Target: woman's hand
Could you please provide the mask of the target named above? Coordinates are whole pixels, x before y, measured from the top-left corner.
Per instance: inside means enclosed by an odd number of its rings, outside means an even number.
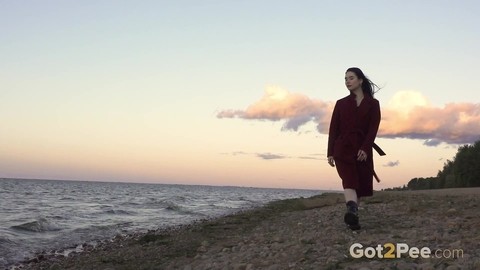
[[[365,151],[361,150],[359,150],[357,156],[357,160],[360,161],[366,161],[367,159],[367,153]]]
[[[328,156],[327,159],[330,166],[334,167],[335,165],[334,159],[333,156]]]

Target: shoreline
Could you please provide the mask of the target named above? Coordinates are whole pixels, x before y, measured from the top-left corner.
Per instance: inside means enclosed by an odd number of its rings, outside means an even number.
[[[360,204],[360,221],[363,229],[354,233],[343,224],[344,202],[342,193],[325,193],[309,198],[290,199],[272,202],[262,207],[240,211],[233,214],[190,224],[167,228],[127,237],[118,236],[111,242],[65,257],[43,257],[26,264],[22,269],[243,269],[361,269],[383,269],[394,266],[398,269],[480,269],[480,250],[477,246],[480,236],[477,228],[480,221],[477,209],[480,205],[480,188],[409,191],[376,191],[372,197],[366,198]],[[404,243],[411,247],[427,247],[433,250],[463,249],[462,258],[408,258],[405,254],[400,258],[391,259],[367,258],[353,258],[349,248],[355,243],[360,243],[365,247],[375,247],[379,245]]]
[[[103,241],[108,241],[118,235],[142,233],[162,227],[166,227],[190,223],[196,220],[218,217],[245,209],[262,206],[270,201],[287,198],[308,197],[319,194],[323,191],[252,188],[219,186],[151,185],[131,183],[125,185],[116,183],[56,181],[10,179],[0,182],[0,190],[5,191],[0,212],[5,212],[5,215],[0,215],[0,269],[6,269],[39,256],[43,259],[55,253],[63,254],[84,249],[89,249]],[[42,203],[38,204],[38,194],[42,194]]]

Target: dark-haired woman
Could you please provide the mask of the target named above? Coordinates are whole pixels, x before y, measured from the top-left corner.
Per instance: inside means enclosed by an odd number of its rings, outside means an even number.
[[[369,80],[359,68],[352,67],[348,69],[345,74],[345,84],[350,93],[349,95],[337,101],[333,112],[329,130],[328,146],[327,155],[329,164],[336,167],[342,182],[347,209],[344,219],[345,223],[353,230],[359,230],[360,226],[358,214],[358,205],[360,197],[371,196],[373,192],[373,176],[379,181],[374,171],[372,153],[373,146],[381,155],[385,154],[374,143],[379,126],[381,116],[379,102],[374,97],[375,89],[379,87]]]

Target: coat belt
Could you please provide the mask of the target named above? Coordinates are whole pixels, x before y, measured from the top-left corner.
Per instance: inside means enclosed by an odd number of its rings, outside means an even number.
[[[376,144],[374,142],[372,146],[380,156],[383,156],[387,154]]]

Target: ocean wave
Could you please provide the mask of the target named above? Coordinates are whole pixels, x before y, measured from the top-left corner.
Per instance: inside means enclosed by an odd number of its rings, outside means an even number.
[[[51,222],[45,218],[38,218],[40,219],[34,221],[12,226],[11,228],[14,229],[33,232],[41,232],[54,231],[58,231],[62,229],[57,225]]]
[[[180,205],[176,204],[172,202],[166,202],[165,205],[166,205],[164,209],[165,209],[168,211],[176,212],[177,213],[182,215],[199,216],[206,216],[204,215],[206,214],[195,211],[189,209]]]
[[[118,209],[110,209],[105,211],[104,212],[104,213],[118,215],[132,215],[135,214],[131,212],[126,210]]]
[[[180,212],[180,211],[184,210],[181,206],[171,202],[167,203],[166,202],[166,206],[165,209],[168,210],[172,211],[176,211]]]
[[[188,202],[186,201],[190,198],[186,198],[185,196],[179,195],[177,195],[175,196],[171,199],[176,201],[183,202]]]
[[[147,208],[160,209],[164,209],[172,211],[182,211],[183,209],[182,205],[182,201],[185,201],[185,199],[179,199],[181,197],[177,196],[177,197],[180,197],[175,199],[173,198],[149,198],[149,201],[143,204],[143,206]]]
[[[141,206],[144,204],[139,202],[133,202],[129,201],[127,202],[123,202],[118,205],[127,206],[133,206],[138,207],[136,206]]]
[[[5,244],[12,244],[15,242],[10,239],[6,237],[2,236],[0,236],[0,246],[4,245]]]
[[[29,254],[46,250],[76,250],[78,243],[108,239],[118,234],[189,223],[200,218],[224,215],[233,211],[272,200],[295,196],[311,196],[312,191],[296,193],[286,189],[279,194],[279,190],[227,187],[135,184],[88,182],[35,180],[13,179],[0,182],[0,213],[0,222],[4,227],[0,226],[0,270],[7,264],[17,263]],[[39,197],[43,198],[41,203],[37,202]]]

